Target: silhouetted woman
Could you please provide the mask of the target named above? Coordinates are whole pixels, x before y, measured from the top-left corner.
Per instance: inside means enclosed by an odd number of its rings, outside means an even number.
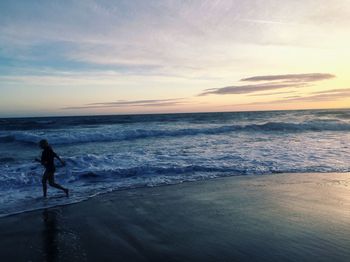
[[[65,165],[65,163],[52,149],[47,140],[44,139],[39,142],[39,146],[43,149],[41,159],[42,160],[36,159],[39,162],[45,167],[45,171],[42,178],[43,192],[43,196],[46,197],[47,195],[47,182],[48,180],[50,186],[63,190],[65,192],[66,196],[68,196],[69,190],[56,183],[55,184],[54,177],[55,169],[54,158],[56,158],[63,164],[61,165]]]

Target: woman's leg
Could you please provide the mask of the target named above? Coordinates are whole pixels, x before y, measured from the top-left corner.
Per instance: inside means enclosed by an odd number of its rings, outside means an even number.
[[[63,190],[66,194],[68,197],[68,189],[67,189],[56,183],[55,184],[54,177],[54,172],[48,172],[48,178],[49,184],[51,187],[55,187],[55,188]]]
[[[46,197],[47,195],[47,183],[48,175],[47,171],[45,171],[42,178],[43,195],[43,197]]]

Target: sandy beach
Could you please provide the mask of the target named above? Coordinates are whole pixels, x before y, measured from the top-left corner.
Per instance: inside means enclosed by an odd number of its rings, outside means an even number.
[[[323,174],[314,174],[284,174],[257,176],[238,176],[152,188],[141,188],[114,192],[102,195],[81,203],[37,211],[6,217],[0,219],[1,261],[350,261],[350,173],[333,173]]]

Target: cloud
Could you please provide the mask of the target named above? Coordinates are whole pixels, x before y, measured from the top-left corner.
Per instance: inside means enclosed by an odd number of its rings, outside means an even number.
[[[336,75],[325,73],[312,73],[308,74],[293,74],[277,75],[273,75],[257,76],[246,78],[241,79],[240,81],[272,81],[281,80],[285,81],[302,82],[311,82],[324,80],[334,78],[335,76]]]
[[[197,70],[178,70],[185,64],[208,68],[207,73],[213,72],[210,67],[227,67],[227,61],[242,60],[249,64],[247,57],[252,59],[252,55],[247,55],[248,44],[265,46],[267,41],[274,43],[290,43],[291,39],[280,39],[285,33],[289,36],[302,34],[292,43],[297,46],[303,43],[299,40],[304,36],[301,32],[300,27],[290,28],[290,24],[302,25],[304,15],[296,16],[296,12],[285,12],[285,4],[277,2],[273,4],[253,1],[212,1],[208,0],[198,1],[145,1],[140,0],[130,1],[69,1],[69,4],[61,1],[45,1],[40,4],[31,4],[25,0],[0,2],[0,55],[19,60],[29,60],[28,68],[34,67],[29,63],[39,58],[47,61],[47,66],[56,67],[57,62],[66,66],[73,61],[98,67],[102,65],[115,66],[125,66],[124,72],[129,70],[134,71],[132,65],[145,66],[144,71],[163,72],[163,66],[173,73],[177,71],[191,75]],[[304,4],[291,2],[288,6],[296,11],[303,10]],[[284,33],[270,31],[276,24]],[[313,13],[311,8],[307,14]],[[308,35],[315,31],[307,31]]]
[[[341,99],[350,98],[350,88],[347,88],[343,89],[333,89],[324,91],[314,92],[311,95],[307,96],[297,96],[285,97],[285,99],[281,99],[264,102],[255,102],[243,104],[229,105],[232,106],[249,106],[278,104],[285,103],[309,102],[318,102],[322,101],[323,102],[340,100]]]
[[[324,91],[316,92],[312,93],[313,95],[304,97],[290,98],[292,99],[283,100],[283,102],[310,102],[329,101],[333,101],[350,97],[350,88],[345,88],[347,89],[335,89]]]
[[[283,92],[272,92],[268,93],[256,94],[251,94],[248,96],[266,96],[275,95],[284,94],[293,93],[296,91],[283,91],[285,92],[281,91]]]
[[[253,23],[260,24],[265,24],[282,25],[300,25],[300,24],[281,21],[267,20],[251,19],[238,19],[238,21],[243,22]]]
[[[347,88],[343,89],[334,89],[322,91],[314,92],[311,94],[331,94],[350,93],[350,88]]]
[[[291,83],[279,82],[277,83],[268,83],[252,85],[251,85],[229,86],[221,88],[213,89],[208,89],[203,92],[203,93],[199,94],[199,96],[203,96],[213,94],[223,95],[232,94],[245,94],[257,92],[262,91],[278,89],[290,87],[301,87],[306,85],[303,83]]]
[[[174,99],[163,99],[141,100],[132,100],[128,101],[126,100],[122,100],[111,102],[102,102],[86,104],[82,106],[64,107],[60,109],[67,110],[92,109],[104,108],[123,107],[141,106],[148,107],[157,107],[170,106],[181,105],[186,103],[183,98],[178,98]]]
[[[288,99],[295,98],[299,98],[302,96],[296,95],[292,96],[288,96],[282,98]]]
[[[206,89],[203,93],[199,94],[199,96],[203,96],[213,94],[223,95],[230,94],[245,94],[257,92],[262,91],[278,89],[287,88],[298,88],[306,86],[312,82],[324,80],[336,77],[332,74],[316,73],[309,74],[296,74],[276,75],[256,76],[248,78],[244,78],[239,81],[248,81],[255,82],[264,81],[267,83],[244,85],[230,86],[219,88]]]

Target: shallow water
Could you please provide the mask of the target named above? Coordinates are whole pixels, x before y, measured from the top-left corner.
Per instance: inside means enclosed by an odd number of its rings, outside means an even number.
[[[292,173],[315,172],[350,172],[350,110],[306,110],[300,111],[177,114],[121,116],[64,117],[9,119],[0,119],[0,216],[21,211],[80,201],[92,196],[118,189],[160,185],[207,179],[223,176],[242,175],[258,175],[285,172]],[[66,160],[67,167],[57,167],[56,180],[71,189],[72,193],[70,198],[41,199],[41,182],[42,167],[32,160],[41,155],[37,143],[41,138],[47,138],[56,152]],[[62,194],[49,187],[49,195]]]

